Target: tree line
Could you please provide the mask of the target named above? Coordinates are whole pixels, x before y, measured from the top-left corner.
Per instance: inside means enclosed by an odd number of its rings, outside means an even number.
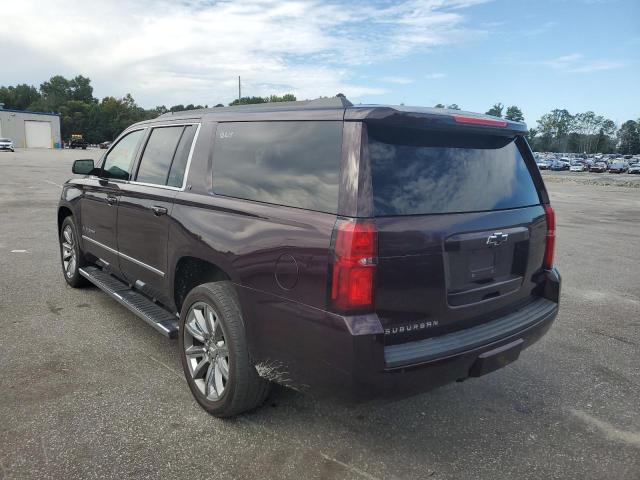
[[[107,140],[113,140],[120,132],[133,123],[154,118],[165,113],[209,107],[206,105],[182,104],[169,107],[162,105],[147,110],[137,105],[130,93],[121,98],[109,96],[100,100],[94,97],[90,79],[80,75],[70,79],[57,75],[44,82],[37,88],[31,85],[0,86],[0,102],[8,109],[59,113],[61,117],[62,138],[67,141],[72,133],[81,133],[89,143],[97,143]],[[640,119],[626,121],[618,128],[613,121],[591,111],[573,114],[565,109],[554,109],[537,120],[535,127],[529,129],[528,140],[533,150],[541,151],[585,153],[612,153],[631,154],[640,153]],[[502,103],[496,103],[485,113],[514,121],[524,121],[524,114],[517,105],[505,107]],[[292,94],[265,97],[253,96],[233,100],[229,105],[250,104],[272,102],[295,101],[296,97]],[[434,107],[461,110],[457,104],[446,105],[439,103]],[[215,107],[223,107],[219,102]]]
[[[571,114],[567,109],[554,109],[537,120],[537,126],[529,129],[527,137],[532,149],[538,151],[580,153],[610,153],[633,154],[640,153],[640,119],[626,121],[618,128],[615,122],[591,111],[581,113]],[[524,121],[524,115],[520,108],[514,105],[506,107],[501,103],[497,103],[484,113],[494,116],[520,122]],[[446,107],[442,104],[436,104],[436,108],[460,109],[456,103]]]
[[[72,133],[80,133],[88,143],[98,143],[116,138],[118,134],[133,123],[154,118],[165,113],[204,108],[208,108],[208,105],[181,104],[168,107],[161,105],[151,109],[145,109],[137,105],[130,93],[121,98],[109,96],[100,100],[94,97],[90,79],[80,75],[70,79],[57,75],[40,84],[39,88],[26,84],[11,86],[0,86],[0,103],[4,104],[4,108],[29,111],[59,113],[61,118],[61,134],[63,140],[68,140]],[[229,105],[272,102],[295,101],[296,97],[290,93],[282,96],[272,95],[268,97],[245,97],[233,101]],[[224,107],[219,102],[215,107]]]

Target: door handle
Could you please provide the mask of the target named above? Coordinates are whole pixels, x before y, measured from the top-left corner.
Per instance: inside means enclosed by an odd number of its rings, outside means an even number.
[[[155,216],[159,216],[167,214],[168,211],[167,208],[160,206],[155,206],[151,207],[151,209],[153,212]]]
[[[106,202],[111,206],[117,203],[117,197],[113,196],[107,196],[106,198]]]

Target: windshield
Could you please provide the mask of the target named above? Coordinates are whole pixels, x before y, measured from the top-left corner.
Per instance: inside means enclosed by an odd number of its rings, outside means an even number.
[[[0,138],[0,142],[11,142],[11,140],[7,138]]]

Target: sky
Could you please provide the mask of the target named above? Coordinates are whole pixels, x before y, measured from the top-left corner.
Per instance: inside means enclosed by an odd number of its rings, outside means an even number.
[[[456,103],[466,111],[485,112],[494,102],[520,106],[530,127],[543,114],[555,108],[565,108],[574,113],[592,110],[619,123],[640,117],[640,0],[511,0],[297,1],[254,0],[232,1],[196,0],[84,0],[0,0],[3,12],[0,33],[0,85],[39,84],[58,73],[68,78],[80,74],[91,78],[95,97],[132,95],[140,106],[227,103],[237,97],[237,75],[242,77],[243,96],[294,93],[300,100],[343,93],[354,103],[400,104],[427,106]]]

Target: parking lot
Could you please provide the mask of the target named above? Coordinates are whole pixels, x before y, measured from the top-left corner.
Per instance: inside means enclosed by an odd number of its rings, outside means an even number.
[[[73,159],[100,156],[101,150],[71,151],[20,150],[0,156],[0,478],[118,478],[459,479],[557,478],[638,480],[640,471],[640,187],[615,183],[622,179],[640,183],[640,176],[557,172],[543,172],[558,221],[556,263],[564,278],[560,314],[548,335],[522,354],[518,362],[491,374],[400,401],[348,406],[313,399],[283,388],[276,388],[264,407],[233,420],[219,420],[204,413],[193,400],[183,377],[175,343],[162,336],[94,287],[76,291],[66,285],[60,270],[55,214],[61,184],[69,177]]]

